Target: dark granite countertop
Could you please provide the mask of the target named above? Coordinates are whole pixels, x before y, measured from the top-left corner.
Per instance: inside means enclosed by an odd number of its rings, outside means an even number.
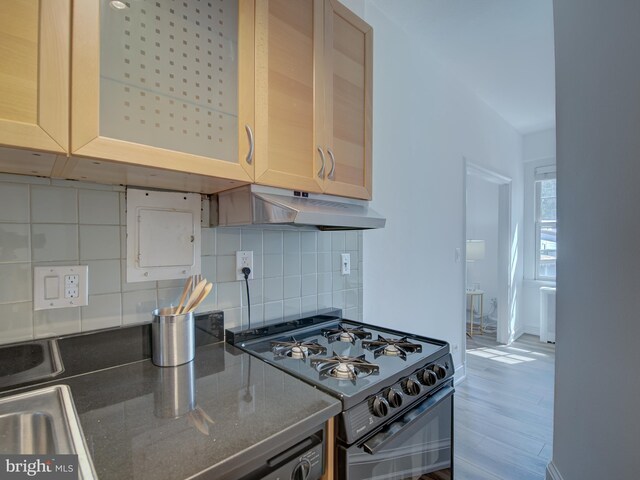
[[[278,453],[280,446],[292,441],[292,434],[318,427],[341,410],[340,401],[289,375],[225,343],[220,342],[197,347],[195,360],[186,366],[163,368],[154,366],[149,359],[59,379],[46,385],[59,384],[69,385],[98,477],[102,480],[113,479],[136,479],[237,478],[237,468],[264,452]],[[43,385],[31,385],[29,391]]]

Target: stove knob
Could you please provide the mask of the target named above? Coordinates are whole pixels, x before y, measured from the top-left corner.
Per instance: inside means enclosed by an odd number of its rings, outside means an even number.
[[[433,371],[429,369],[424,369],[417,373],[417,377],[420,383],[426,386],[432,386],[436,384],[438,380],[437,374]]]
[[[391,407],[396,408],[400,407],[402,405],[403,399],[401,393],[393,389],[389,389],[386,393],[385,396],[387,401]]]
[[[401,384],[402,388],[405,393],[412,396],[415,396],[419,394],[421,389],[420,384],[410,379],[406,379],[401,382]]]
[[[447,372],[445,368],[441,365],[437,364],[432,364],[427,367],[435,373],[438,379],[442,379],[446,377]]]
[[[308,478],[311,465],[308,459],[304,459],[299,463],[298,463],[292,472],[291,476],[291,480],[305,480]]]
[[[385,398],[379,397],[375,397],[371,405],[371,410],[373,414],[377,417],[383,417],[387,415],[389,410],[389,404]]]

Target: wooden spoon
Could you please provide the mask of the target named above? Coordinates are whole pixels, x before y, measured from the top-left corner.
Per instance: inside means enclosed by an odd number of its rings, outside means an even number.
[[[187,313],[192,304],[197,300],[205,287],[207,283],[207,279],[203,279],[196,285],[188,300],[183,308],[180,313]]]
[[[182,294],[180,300],[180,301],[176,310],[176,314],[180,314],[183,308],[185,300],[186,300],[187,296],[192,284],[192,277],[189,277],[185,283]]]
[[[213,285],[212,283],[207,283],[201,293],[199,297],[195,300],[193,304],[189,304],[187,309],[186,312],[187,313],[193,312],[208,295],[211,292]]]

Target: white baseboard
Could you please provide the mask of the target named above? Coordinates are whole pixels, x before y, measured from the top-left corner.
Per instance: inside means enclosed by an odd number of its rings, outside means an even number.
[[[523,330],[525,334],[530,334],[536,336],[540,336],[540,329],[539,325],[534,326],[532,325],[525,325]]]
[[[455,370],[454,377],[454,385],[456,385],[466,379],[466,368],[465,364],[463,364],[458,366]]]
[[[546,480],[563,480],[563,478],[559,471],[553,462],[553,461],[554,460],[550,461],[546,468]]]
[[[525,333],[526,333],[524,327],[521,326],[516,329],[514,333],[514,341],[516,340]]]

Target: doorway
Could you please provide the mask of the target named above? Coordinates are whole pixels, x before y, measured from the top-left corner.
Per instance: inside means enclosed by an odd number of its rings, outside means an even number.
[[[516,253],[512,251],[513,242],[511,232],[512,179],[475,164],[465,159],[464,240],[463,245],[468,245],[464,255],[465,265],[465,306],[475,299],[470,314],[464,309],[463,327],[465,340],[468,331],[467,326],[470,319],[475,322],[474,329],[478,332],[479,325],[484,325],[484,319],[495,319],[495,329],[496,339],[499,343],[508,344],[513,340],[515,328],[514,296],[511,266],[516,264]],[[482,300],[482,309],[478,308]]]

